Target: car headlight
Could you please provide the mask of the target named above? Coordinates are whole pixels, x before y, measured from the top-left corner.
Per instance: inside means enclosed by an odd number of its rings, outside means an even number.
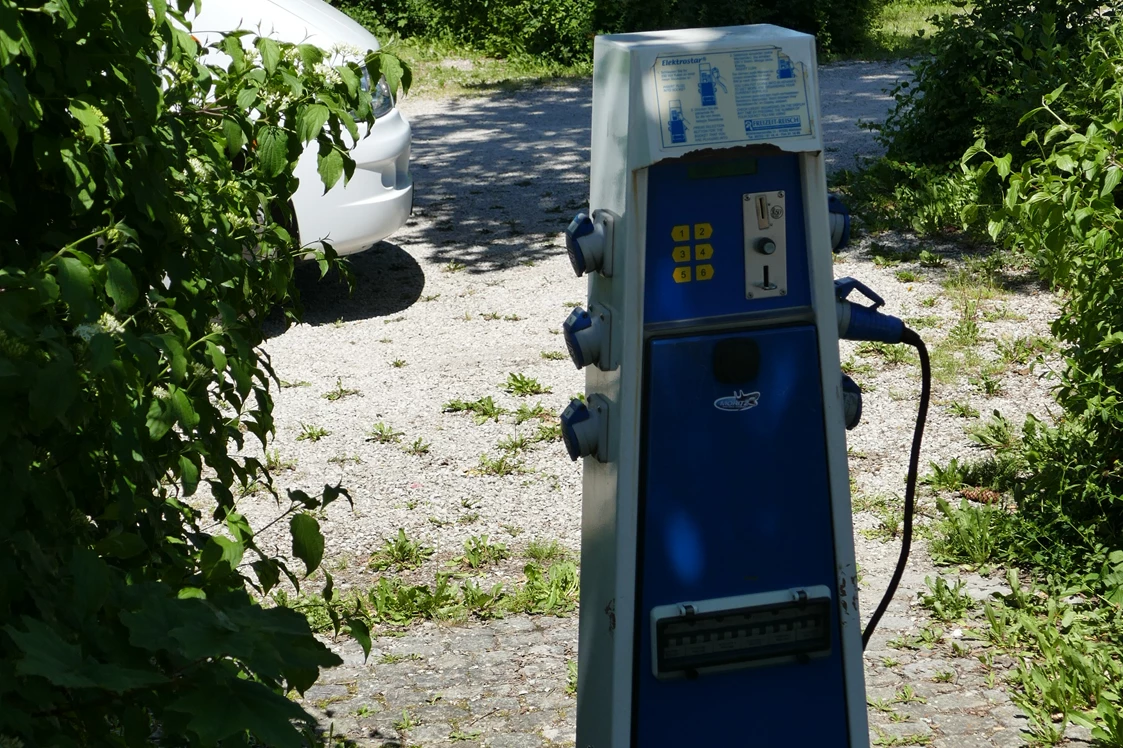
[[[372,90],[371,79],[368,69],[364,66],[362,72],[362,76],[360,84],[363,90],[370,92],[372,99],[371,103],[373,114],[375,118],[384,116],[393,108],[394,104],[390,89],[384,77],[380,78]]]

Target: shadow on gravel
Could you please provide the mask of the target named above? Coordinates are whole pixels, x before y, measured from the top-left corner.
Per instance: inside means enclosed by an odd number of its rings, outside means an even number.
[[[424,273],[415,259],[396,244],[384,241],[362,252],[348,256],[355,278],[353,294],[348,296],[346,284],[334,272],[321,279],[316,263],[303,263],[296,268],[295,277],[304,308],[304,322],[313,326],[340,321],[353,321],[392,315],[413,305],[420,297],[425,285]]]
[[[591,82],[584,81],[574,86],[521,89],[514,93],[446,100],[444,111],[410,116],[413,129],[412,169],[415,181],[415,213],[408,225],[411,239],[432,247],[428,259],[440,264],[459,263],[469,273],[483,273],[534,262],[565,251],[557,239],[575,213],[587,205],[591,114]]]

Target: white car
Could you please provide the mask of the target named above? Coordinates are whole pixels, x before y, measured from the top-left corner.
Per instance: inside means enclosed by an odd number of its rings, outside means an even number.
[[[385,80],[375,82],[364,76],[363,85],[375,87],[371,92],[376,120],[368,136],[364,125],[359,125],[360,139],[350,153],[357,165],[354,174],[345,186],[342,180],[325,194],[317,169],[317,147],[315,140],[307,146],[294,172],[301,182],[293,197],[301,245],[314,246],[324,239],[341,255],[361,251],[389,236],[405,223],[412,209],[413,187],[409,166],[411,127],[397,108]],[[340,11],[319,0],[204,0],[201,12],[192,19],[192,33],[202,42],[212,41],[212,35],[240,29],[294,44],[309,43],[327,50],[342,47],[357,49],[360,54],[380,48],[377,40],[369,31]]]

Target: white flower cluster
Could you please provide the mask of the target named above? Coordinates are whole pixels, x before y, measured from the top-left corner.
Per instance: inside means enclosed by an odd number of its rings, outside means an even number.
[[[202,160],[196,157],[188,157],[188,164],[192,172],[196,178],[201,180],[210,178],[211,174],[210,169],[206,166]]]
[[[97,334],[121,335],[125,330],[124,325],[108,312],[104,312],[96,323],[84,323],[77,326],[74,331],[75,335],[87,343]]]

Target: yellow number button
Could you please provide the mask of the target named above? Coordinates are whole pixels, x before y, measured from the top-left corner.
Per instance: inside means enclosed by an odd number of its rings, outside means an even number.
[[[709,260],[713,255],[713,249],[711,244],[697,244],[695,247],[695,260]]]
[[[679,225],[673,227],[671,233],[673,240],[677,242],[688,241],[690,229],[689,225]]]
[[[713,233],[712,225],[708,223],[696,223],[694,226],[694,238],[697,240],[707,239],[711,237]]]
[[[696,267],[696,277],[698,281],[703,281],[712,279],[714,271],[712,265],[708,264],[702,264],[697,266]]]
[[[676,246],[673,251],[673,258],[676,263],[687,262],[690,260],[690,246]]]
[[[691,267],[674,268],[674,281],[677,283],[681,283],[690,282],[692,279]]]

